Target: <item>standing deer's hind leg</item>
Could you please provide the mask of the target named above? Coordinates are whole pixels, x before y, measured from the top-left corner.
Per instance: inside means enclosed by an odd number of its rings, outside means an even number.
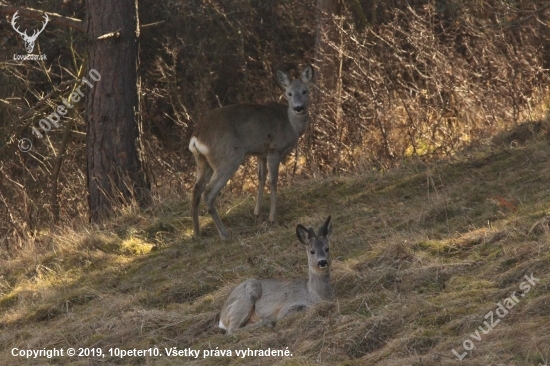
[[[239,168],[240,164],[235,164],[231,165],[227,165],[219,170],[214,169],[214,173],[207,186],[204,193],[204,197],[208,212],[209,212],[218,230],[219,234],[223,240],[229,240],[230,236],[227,231],[222,222],[215,206],[215,200],[222,189]]]
[[[197,171],[196,182],[193,190],[192,201],[192,209],[193,229],[195,238],[200,236],[200,231],[199,216],[198,207],[200,203],[201,196],[204,191],[206,186],[208,182],[211,178],[213,171],[206,159],[202,154],[196,154],[195,157],[197,167]]]

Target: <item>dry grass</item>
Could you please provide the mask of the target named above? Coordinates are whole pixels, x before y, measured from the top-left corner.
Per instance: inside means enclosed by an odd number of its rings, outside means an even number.
[[[349,365],[460,365],[451,350],[463,353],[463,342],[470,338],[476,347],[464,358],[468,365],[547,365],[550,358],[550,189],[550,145],[541,136],[525,145],[511,144],[504,136],[499,145],[484,145],[446,161],[427,166],[415,161],[404,162],[403,167],[387,172],[367,171],[360,175],[299,181],[280,191],[278,226],[253,225],[253,196],[223,196],[221,212],[235,239],[229,243],[221,243],[209,217],[200,217],[207,236],[193,241],[187,200],[174,199],[160,203],[145,213],[131,208],[105,227],[44,233],[41,253],[31,251],[19,261],[0,262],[0,355],[9,365],[77,364],[172,365],[184,363],[205,365],[220,364],[305,365],[319,363]],[[216,327],[219,309],[234,286],[247,277],[297,278],[306,275],[306,257],[293,232],[297,222],[317,227],[328,214],[333,215],[333,283],[338,301],[321,304],[304,313],[283,320],[273,328],[261,328],[228,337]],[[143,349],[151,347],[186,349],[291,349],[293,358],[263,357],[214,357],[194,360],[184,357],[68,358],[28,360],[11,356],[11,348],[28,349],[87,347]],[[483,323],[485,314],[519,287],[525,274],[532,274],[541,281],[479,342],[469,336]]]

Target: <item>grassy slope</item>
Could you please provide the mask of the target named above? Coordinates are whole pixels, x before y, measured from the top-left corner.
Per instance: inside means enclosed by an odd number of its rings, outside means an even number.
[[[229,243],[220,242],[208,217],[200,217],[208,235],[199,241],[191,240],[188,201],[159,205],[151,212],[128,212],[104,228],[44,235],[45,244],[52,249],[39,256],[29,255],[20,261],[0,262],[0,358],[11,364],[133,364],[164,365],[181,364],[185,357],[103,359],[67,357],[34,361],[9,356],[12,347],[33,349],[83,347],[158,348],[231,349],[262,348],[291,349],[292,358],[200,358],[192,363],[205,365],[218,364],[306,365],[322,361],[327,364],[434,365],[460,363],[450,351],[454,348],[461,354],[463,341],[470,338],[476,347],[464,360],[469,365],[545,365],[550,358],[550,147],[545,140],[518,147],[486,147],[431,166],[413,162],[388,173],[368,172],[355,176],[300,181],[280,191],[279,226],[253,226],[253,197],[223,197],[223,217],[236,239]],[[338,299],[334,304],[322,304],[304,313],[283,320],[274,328],[262,328],[227,337],[216,327],[217,315],[232,287],[247,277],[295,278],[306,275],[306,256],[293,231],[297,222],[317,227],[328,214],[333,215],[333,283]],[[469,337],[484,320],[484,315],[519,287],[525,274],[532,274],[541,281],[479,342]]]

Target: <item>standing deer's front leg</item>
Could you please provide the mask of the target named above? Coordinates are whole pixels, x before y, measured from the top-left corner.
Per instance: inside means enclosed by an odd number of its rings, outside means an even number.
[[[271,199],[270,211],[269,220],[270,224],[275,222],[276,206],[276,194],[277,188],[278,172],[281,159],[280,155],[278,153],[274,153],[267,156],[267,163],[269,174],[269,179]]]
[[[259,217],[260,213],[261,203],[263,197],[263,193],[265,186],[266,181],[266,177],[267,159],[263,157],[257,157],[258,165],[258,191],[256,204],[254,212],[256,222],[258,222]]]

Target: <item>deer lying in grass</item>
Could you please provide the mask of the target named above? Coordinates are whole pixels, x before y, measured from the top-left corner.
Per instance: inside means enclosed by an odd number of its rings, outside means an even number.
[[[274,103],[265,105],[251,104],[231,105],[211,111],[196,128],[191,137],[189,148],[194,155],[197,167],[196,183],[193,191],[192,210],[194,236],[198,237],[200,229],[198,211],[201,195],[222,239],[229,239],[229,235],[220,218],[215,207],[215,200],[221,190],[235,173],[248,155],[257,156],[258,161],[259,183],[257,199],[254,214],[258,219],[260,212],[260,207],[266,180],[266,169],[268,170],[271,195],[271,203],[269,221],[274,223],[276,210],[276,192],[279,166],[282,158],[289,154],[307,127],[310,90],[309,86],[314,74],[313,68],[310,64],[301,72],[301,78],[292,80],[288,74],[280,70],[276,70],[276,79],[279,85],[285,89],[288,105]]]
[[[259,326],[273,323],[290,314],[304,310],[323,300],[329,300],[334,298],[334,294],[330,284],[331,257],[329,251],[329,237],[331,233],[330,215],[326,221],[318,230],[317,235],[312,227],[308,229],[298,223],[296,229],[297,237],[306,247],[308,257],[309,279],[287,280],[266,279],[262,280],[252,279],[245,280],[234,289],[223,306],[220,317],[219,327],[226,330],[229,335],[239,328],[252,325]]]

